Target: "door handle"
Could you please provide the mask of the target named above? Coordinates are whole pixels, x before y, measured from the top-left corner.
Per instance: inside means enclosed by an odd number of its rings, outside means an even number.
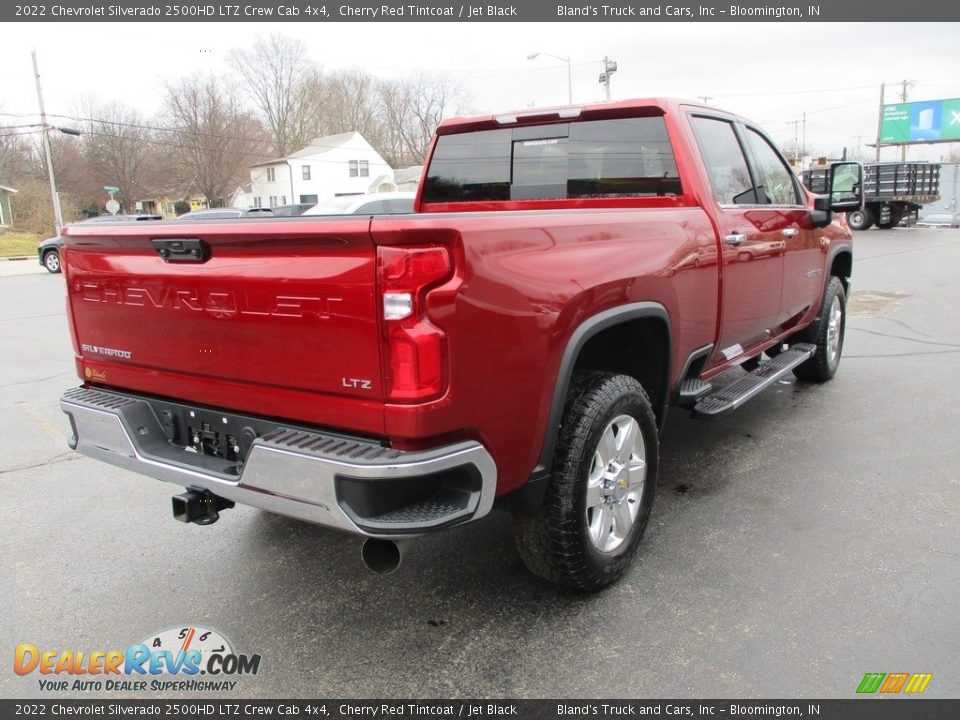
[[[799,233],[799,229],[790,227],[792,228],[786,228],[781,231],[782,236],[789,238],[795,238]]]
[[[742,245],[746,240],[746,235],[739,233],[733,233],[724,237],[724,242],[728,245],[736,247]]]

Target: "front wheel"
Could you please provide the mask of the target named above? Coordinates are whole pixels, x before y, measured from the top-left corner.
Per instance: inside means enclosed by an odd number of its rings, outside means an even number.
[[[44,255],[43,260],[44,267],[51,273],[61,273],[60,253],[56,250],[51,250]]]
[[[841,358],[845,329],[846,307],[846,297],[843,285],[839,278],[835,276],[830,278],[824,297],[819,320],[812,328],[806,340],[816,344],[816,350],[810,358],[794,369],[794,373],[799,379],[816,382],[824,382],[831,379],[837,371]]]
[[[575,373],[568,395],[550,479],[543,505],[532,515],[516,514],[514,528],[519,552],[532,572],[565,587],[594,592],[618,580],[629,566],[649,518],[657,476],[658,444],[655,417],[647,394],[637,380],[628,376],[592,371]]]

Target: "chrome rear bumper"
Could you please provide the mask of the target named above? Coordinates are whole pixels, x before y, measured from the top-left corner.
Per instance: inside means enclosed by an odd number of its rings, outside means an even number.
[[[293,426],[278,426],[254,439],[243,463],[198,453],[169,440],[159,419],[155,401],[134,395],[81,387],[64,393],[60,406],[69,417],[74,432],[69,445],[81,454],[126,469],[188,487],[199,487],[235,502],[368,537],[415,536],[485,516],[492,507],[496,485],[496,466],[491,456],[480,443],[469,441],[424,451],[404,452],[383,446],[371,440],[341,436]]]

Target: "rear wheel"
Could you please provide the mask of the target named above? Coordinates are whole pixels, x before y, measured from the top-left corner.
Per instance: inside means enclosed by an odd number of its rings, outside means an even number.
[[[50,250],[43,257],[43,263],[45,268],[51,273],[61,273],[60,253],[56,250]]]
[[[824,382],[831,379],[837,371],[841,358],[845,328],[846,306],[845,290],[839,278],[833,276],[827,286],[819,320],[811,329],[806,341],[816,343],[816,351],[809,359],[794,369],[794,373],[799,379],[816,382]]]
[[[648,397],[640,383],[630,376],[589,371],[576,373],[568,395],[550,479],[543,505],[532,515],[516,514],[514,528],[519,552],[531,571],[562,586],[587,591],[597,591],[619,579],[629,566],[646,525],[654,497],[658,460],[656,420]]]
[[[865,230],[871,227],[875,221],[875,214],[868,207],[863,207],[847,213],[847,222],[851,229],[858,230]]]

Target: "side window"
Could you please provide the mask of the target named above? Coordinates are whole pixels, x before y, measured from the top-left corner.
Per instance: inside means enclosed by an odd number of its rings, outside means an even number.
[[[716,200],[721,204],[759,204],[766,201],[757,198],[746,159],[731,122],[723,120],[701,117],[691,117],[691,123],[707,169]]]
[[[748,143],[762,174],[762,179],[757,179],[763,184],[759,187],[761,198],[765,195],[770,203],[778,205],[798,205],[802,203],[795,176],[784,162],[777,152],[764,137],[751,128],[747,128],[746,134]]]

